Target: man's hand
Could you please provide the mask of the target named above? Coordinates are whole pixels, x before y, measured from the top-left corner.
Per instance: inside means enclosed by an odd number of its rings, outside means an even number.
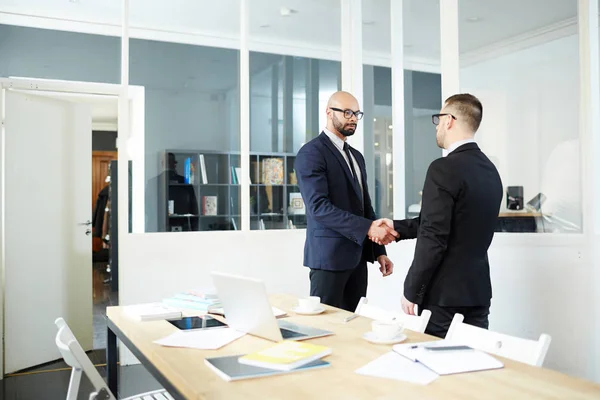
[[[408,300],[403,296],[401,302],[402,308],[405,314],[410,315],[415,315],[415,304],[411,302]]]
[[[379,268],[381,272],[383,277],[390,276],[393,272],[393,268],[394,264],[386,255],[382,255],[377,258],[377,260],[380,264],[380,268]]]
[[[400,235],[393,229],[393,221],[389,219],[380,219],[373,222],[368,232],[369,239],[376,243],[380,245],[386,245],[394,241]]]

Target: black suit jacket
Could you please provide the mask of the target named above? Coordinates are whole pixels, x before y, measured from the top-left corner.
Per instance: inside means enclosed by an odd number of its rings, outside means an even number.
[[[474,142],[459,147],[446,157],[435,160],[428,169],[423,189],[421,213],[417,219],[394,221],[395,228],[401,239],[417,238],[414,259],[404,283],[404,295],[410,301],[417,304],[452,307],[489,306],[492,293],[487,252],[494,234],[503,193],[502,183],[496,168]]]
[[[350,151],[356,160],[362,176],[362,194],[359,185],[354,183],[351,172],[344,158],[324,132],[317,137],[305,144],[298,153],[295,162],[295,169],[300,190],[306,206],[307,220],[306,239],[304,253],[304,265],[312,269],[319,269],[335,271],[349,270],[354,268],[361,262],[373,262],[381,255],[386,255],[385,247],[374,244],[367,237],[368,229],[376,218],[368,191],[365,162],[361,153],[351,147]]]

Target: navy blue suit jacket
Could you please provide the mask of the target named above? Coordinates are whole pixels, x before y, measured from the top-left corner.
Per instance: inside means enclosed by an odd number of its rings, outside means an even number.
[[[375,244],[366,237],[372,222],[376,218],[368,191],[365,162],[361,153],[350,147],[350,151],[356,160],[362,176],[364,207],[361,200],[360,187],[354,183],[351,172],[345,159],[323,131],[318,137],[305,144],[298,153],[294,166],[302,196],[305,203],[307,216],[307,227],[304,254],[304,265],[312,269],[339,271],[353,269],[362,262],[373,262],[381,255],[386,255],[385,247]]]

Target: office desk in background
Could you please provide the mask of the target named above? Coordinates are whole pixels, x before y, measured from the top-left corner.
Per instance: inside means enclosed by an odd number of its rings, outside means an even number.
[[[495,232],[522,232],[520,233],[529,232],[539,232],[538,226],[541,226],[542,214],[535,212],[515,211],[501,212],[499,215]]]
[[[204,364],[204,359],[208,357],[249,353],[271,346],[272,342],[248,335],[216,351],[163,347],[152,342],[177,331],[173,325],[165,321],[139,322],[127,315],[121,307],[107,307],[109,338],[107,351],[109,386],[116,394],[116,336],[123,342],[175,399],[371,399],[394,398],[459,400],[476,399],[600,399],[600,385],[568,376],[555,371],[536,367],[501,358],[506,367],[498,370],[443,376],[429,385],[423,386],[405,382],[358,375],[354,371],[392,350],[392,345],[372,345],[361,338],[362,334],[370,330],[371,320],[361,316],[347,323],[342,321],[352,313],[327,306],[324,314],[313,316],[299,316],[290,311],[296,304],[295,298],[288,295],[274,295],[270,297],[272,305],[288,312],[290,321],[333,331],[336,335],[309,340],[310,342],[330,347],[334,353],[324,359],[332,364],[327,368],[235,382],[225,382]],[[428,335],[407,331],[408,342],[419,342],[437,339]]]

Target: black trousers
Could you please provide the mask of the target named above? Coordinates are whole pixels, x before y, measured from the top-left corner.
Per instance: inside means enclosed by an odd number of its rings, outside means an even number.
[[[459,313],[464,316],[464,323],[478,327],[488,329],[489,323],[488,317],[489,315],[489,306],[475,307],[444,307],[432,305],[423,305],[418,307],[419,315],[421,314],[422,310],[427,309],[432,313],[427,327],[425,333],[444,339],[452,321],[454,314]]]
[[[320,296],[322,303],[349,311],[355,311],[357,305],[361,297],[366,296],[368,275],[366,262],[361,262],[358,266],[351,270],[337,271],[331,271],[311,269],[309,276],[310,278],[310,296]]]

